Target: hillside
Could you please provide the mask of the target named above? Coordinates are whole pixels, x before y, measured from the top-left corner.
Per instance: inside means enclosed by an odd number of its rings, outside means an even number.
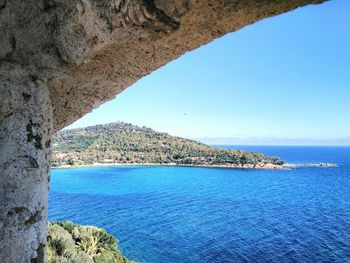
[[[280,166],[284,163],[279,158],[273,157],[268,157],[260,153],[236,150],[231,150],[220,148],[216,148],[191,140],[172,136],[168,134],[155,131],[146,127],[139,127],[134,125],[121,122],[117,122],[103,125],[98,125],[84,128],[60,131],[55,137],[53,143],[53,151],[52,166],[73,165],[86,165],[98,163],[152,164],[200,165],[241,167],[252,168],[263,168],[267,166]]]

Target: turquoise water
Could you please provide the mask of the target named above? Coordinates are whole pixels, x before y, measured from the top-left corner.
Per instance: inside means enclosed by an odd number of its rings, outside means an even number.
[[[289,162],[337,162],[340,167],[330,168],[302,168],[286,171],[220,169],[212,168],[168,167],[113,167],[58,169],[52,171],[51,190],[49,198],[49,220],[71,220],[77,223],[101,226],[118,237],[121,250],[128,257],[139,262],[165,263],[216,262],[350,262],[350,148],[332,147],[266,147],[240,146],[240,148],[258,150],[267,154],[279,156]]]

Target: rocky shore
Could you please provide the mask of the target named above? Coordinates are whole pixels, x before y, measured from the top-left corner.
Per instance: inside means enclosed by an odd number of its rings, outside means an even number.
[[[295,168],[312,167],[337,167],[337,164],[333,163],[313,163],[297,164],[289,164],[287,163],[283,165],[284,167],[289,168]]]
[[[87,167],[113,166],[167,166],[190,167],[195,167],[218,168],[242,169],[255,169],[278,170],[285,170],[298,168],[309,167],[337,167],[337,164],[331,163],[315,163],[295,164],[291,164],[287,163],[280,165],[269,163],[259,163],[254,165],[252,164],[224,164],[220,165],[202,164],[195,165],[191,164],[187,164],[165,163],[92,163],[94,164],[82,165],[64,165],[57,167],[51,167],[54,169],[70,168]]]

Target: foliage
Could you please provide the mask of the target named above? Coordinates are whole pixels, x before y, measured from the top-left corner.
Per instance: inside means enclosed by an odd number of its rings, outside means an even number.
[[[98,125],[80,129],[67,130],[59,132],[54,139],[53,147],[54,151],[52,165],[57,166],[64,164],[118,163],[161,163],[165,164],[169,163],[195,165],[219,165],[226,164],[241,165],[248,164],[255,165],[259,163],[270,163],[280,165],[284,163],[278,158],[270,158],[258,152],[245,151],[216,148],[191,140],[172,136],[168,134],[158,132],[146,127],[139,127],[134,125],[121,122],[102,125]]]
[[[50,263],[132,263],[126,259],[117,248],[117,242],[116,238],[110,235],[102,229],[92,226],[85,226],[77,225],[69,221],[65,222],[53,222],[49,223],[48,230],[47,262]]]

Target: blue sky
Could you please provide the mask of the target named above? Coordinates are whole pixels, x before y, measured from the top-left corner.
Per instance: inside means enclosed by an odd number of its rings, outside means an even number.
[[[321,5],[310,6],[256,23],[237,32],[231,33],[181,57],[142,79],[112,100],[106,103],[68,127],[73,128],[118,121],[128,122],[185,137],[196,138],[209,143],[246,144],[273,144],[350,145],[350,0],[334,0]]]

